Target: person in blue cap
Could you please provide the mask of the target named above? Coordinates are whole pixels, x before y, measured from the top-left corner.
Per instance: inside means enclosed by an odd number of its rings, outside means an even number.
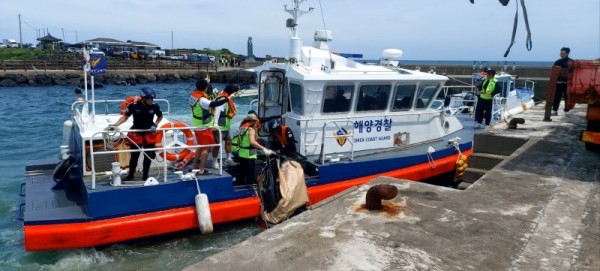
[[[156,96],[154,89],[147,87],[142,87],[140,95],[142,99],[138,102],[129,104],[125,113],[113,126],[118,126],[125,122],[129,117],[133,115],[133,124],[130,129],[134,130],[147,130],[140,132],[132,132],[128,133],[129,140],[131,140],[130,149],[149,148],[154,148],[154,134],[158,125],[162,119],[162,114],[159,105],[153,103]],[[143,170],[142,169],[143,180],[147,180],[152,158],[154,160],[156,153],[153,151],[144,151]],[[136,169],[139,157],[141,152],[131,152],[131,157],[129,163],[129,173],[125,180],[129,181],[133,179]]]

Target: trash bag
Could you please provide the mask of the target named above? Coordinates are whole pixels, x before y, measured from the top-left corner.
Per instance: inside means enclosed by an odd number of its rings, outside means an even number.
[[[259,173],[257,179],[260,200],[261,200],[263,207],[267,212],[271,212],[272,210],[276,208],[281,198],[281,194],[279,188],[277,165],[278,159],[272,158],[268,159],[267,163]]]
[[[271,165],[271,167],[275,167],[276,171],[273,172],[277,180],[279,198],[278,203],[274,209],[267,209],[265,205],[261,211],[261,218],[267,222],[274,224],[280,223],[293,215],[309,201],[307,191],[304,172],[302,166],[296,161],[283,157],[280,159],[270,159],[276,161],[276,165]]]

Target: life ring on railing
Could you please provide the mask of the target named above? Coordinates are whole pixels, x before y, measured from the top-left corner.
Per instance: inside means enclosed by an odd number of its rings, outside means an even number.
[[[169,152],[169,150],[165,150],[158,155],[170,161],[177,161],[183,159],[190,153],[190,149],[184,148],[180,153]],[[182,145],[189,146],[194,145],[194,135],[190,129],[181,129],[181,130],[186,138],[186,142],[181,144]],[[179,122],[171,122],[173,123],[168,123],[161,126],[160,128],[188,128],[186,124]],[[162,142],[164,131],[157,131],[155,139],[155,148],[162,148],[163,144]],[[176,137],[174,140],[177,141]]]
[[[121,115],[125,115],[127,110],[128,105],[136,102],[141,101],[141,96],[129,96],[121,103],[120,108],[120,113]]]

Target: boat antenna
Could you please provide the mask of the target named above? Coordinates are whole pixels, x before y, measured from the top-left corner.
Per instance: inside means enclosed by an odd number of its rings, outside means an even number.
[[[300,61],[301,53],[302,44],[298,34],[299,33],[298,28],[298,18],[303,15],[311,12],[315,9],[311,7],[306,11],[300,11],[300,4],[307,0],[294,0],[294,9],[287,9],[287,5],[284,5],[284,10],[292,15],[293,18],[286,20],[286,27],[291,28],[292,33],[292,37],[290,37],[290,48],[289,57],[291,61],[293,57],[296,61]]]
[[[322,7],[321,0],[319,0],[319,6],[321,14],[324,30],[326,36],[326,40],[328,40],[331,38],[327,35],[329,34],[327,30],[326,24],[324,18],[323,8]],[[332,58],[330,47],[328,47],[328,49],[330,60],[330,68],[333,69],[335,64]]]

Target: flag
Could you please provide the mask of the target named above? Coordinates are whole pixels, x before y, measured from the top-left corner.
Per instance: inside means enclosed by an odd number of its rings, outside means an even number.
[[[107,69],[107,63],[104,55],[102,54],[101,54],[94,53],[90,54],[90,61],[89,61],[91,68],[91,72],[92,76],[98,75],[101,74],[106,73]]]

